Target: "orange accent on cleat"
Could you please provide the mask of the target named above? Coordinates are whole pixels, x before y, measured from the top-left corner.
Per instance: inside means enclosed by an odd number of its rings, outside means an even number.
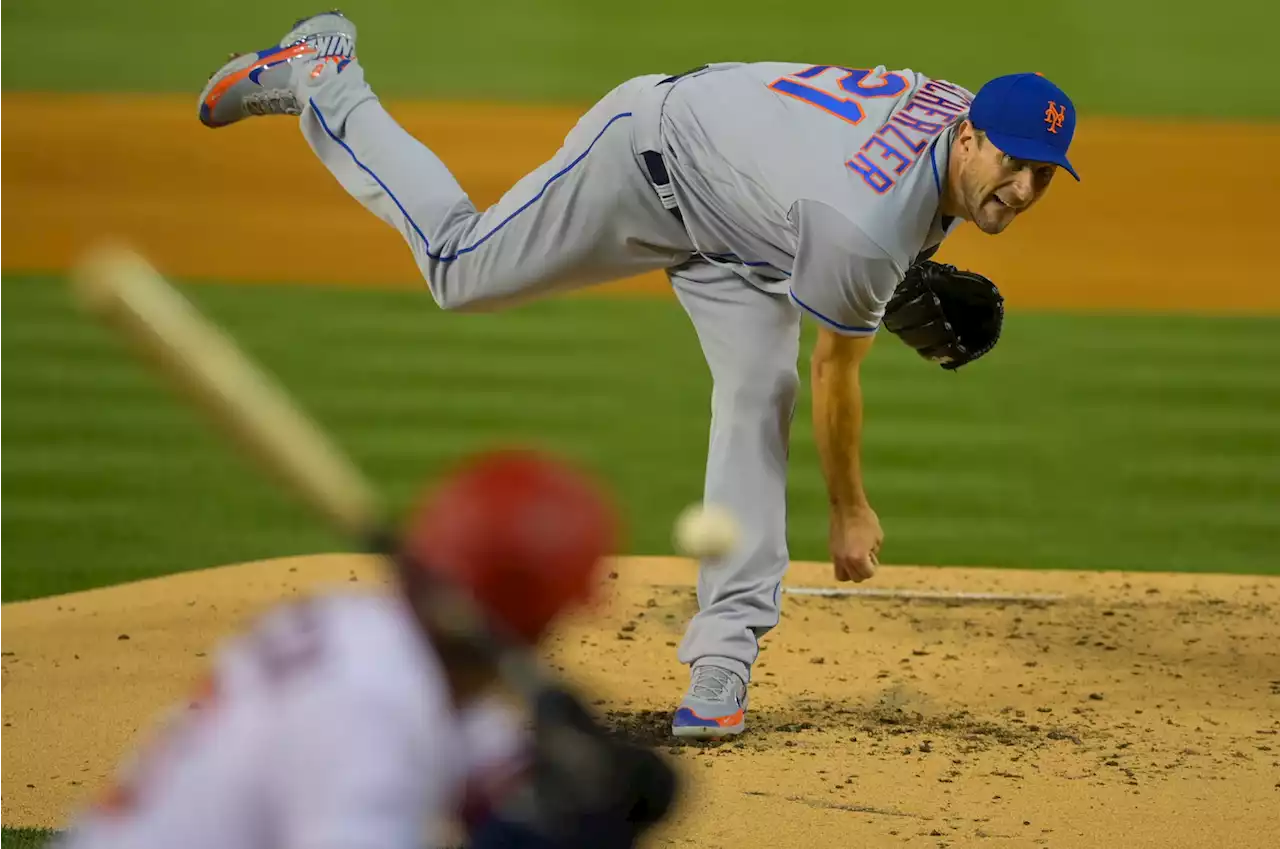
[[[211,110],[227,92],[237,83],[244,79],[259,66],[255,64],[229,75],[218,83],[210,92],[206,98],[204,105]],[[316,52],[313,48],[303,42],[281,51],[272,54],[263,61],[268,64],[275,64],[295,58]]]
[[[698,719],[704,722],[711,722],[721,727],[736,725],[742,722],[745,714],[744,710],[740,709],[734,713],[726,716],[711,718],[703,717],[690,710],[689,712]]]

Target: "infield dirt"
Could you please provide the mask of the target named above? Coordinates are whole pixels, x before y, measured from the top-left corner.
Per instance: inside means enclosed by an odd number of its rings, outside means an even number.
[[[197,122],[193,98],[132,95],[58,95],[6,93],[3,143],[5,271],[63,271],[89,241],[108,234],[130,239],[170,275],[218,280],[422,285],[400,236],[349,198],[313,156],[292,119],[261,119],[211,132]],[[1260,249],[1272,240],[1269,210],[1280,189],[1280,124],[1206,124],[1093,119],[1080,122],[1072,157],[1085,181],[1060,176],[1043,203],[996,240],[967,227],[952,237],[939,259],[983,271],[999,284],[1012,309],[1039,308],[1256,312],[1280,312],[1280,285],[1256,268]],[[391,113],[442,157],[482,209],[555,151],[580,112],[578,108],[389,102]],[[605,287],[609,291],[669,292],[664,276],[653,274]]]
[[[620,732],[668,751],[687,779],[680,810],[654,844],[717,847],[925,846],[930,847],[1261,847],[1273,845],[1280,794],[1280,648],[1274,640],[1280,578],[885,567],[874,588],[1051,594],[1054,600],[979,602],[785,596],[782,625],[767,637],[755,672],[748,734],[732,742],[677,745],[667,735],[668,712],[685,683],[674,649],[694,605],[692,563],[642,558],[614,565],[602,607],[565,625],[548,656],[571,680],[601,698],[595,707]],[[336,554],[236,566],[5,606],[3,618],[4,825],[62,825],[73,806],[101,788],[114,765],[206,666],[218,640],[272,600],[314,590],[379,591],[375,562]],[[833,587],[827,565],[794,564],[786,586]]]

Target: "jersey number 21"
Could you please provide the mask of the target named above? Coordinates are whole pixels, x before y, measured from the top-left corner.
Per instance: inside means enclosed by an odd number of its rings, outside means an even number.
[[[864,98],[896,97],[908,88],[908,81],[896,72],[875,76],[872,70],[817,65],[779,79],[769,85],[772,90],[811,104],[855,126],[865,118],[865,113],[858,100]]]

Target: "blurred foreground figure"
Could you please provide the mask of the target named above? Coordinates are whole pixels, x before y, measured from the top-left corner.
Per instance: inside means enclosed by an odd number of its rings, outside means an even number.
[[[611,504],[593,481],[556,460],[532,452],[508,451],[479,455],[455,470],[410,514],[392,592],[336,593],[281,605],[224,646],[205,681],[92,809],[87,809],[57,845],[62,849],[404,849],[443,844],[446,828],[463,827],[474,849],[501,847],[624,848],[667,811],[674,789],[672,775],[656,756],[607,737],[573,702],[550,700],[533,711],[532,729],[503,693],[496,668],[468,642],[438,624],[441,581],[466,593],[491,622],[523,645],[536,645],[561,613],[591,599],[603,558],[614,553],[618,526]],[[583,759],[583,745],[609,770],[591,773]]]

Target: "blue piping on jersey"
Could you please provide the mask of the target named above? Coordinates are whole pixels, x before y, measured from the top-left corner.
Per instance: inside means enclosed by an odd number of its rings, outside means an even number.
[[[718,261],[724,261],[736,263],[749,267],[766,267],[790,277],[789,273],[765,261],[746,261],[732,253],[714,253],[700,252],[705,258]]]
[[[942,195],[942,187],[935,156],[936,146],[942,135],[939,135],[930,146],[930,154],[931,162],[936,189],[940,198]]]
[[[549,187],[584,160],[606,131],[621,118],[632,117],[632,112],[619,113],[610,119],[588,146],[586,150],[565,167],[550,177],[534,196],[474,243],[447,256],[432,253],[429,241],[419,226],[384,181],[359,159],[348,145],[331,131],[323,115],[312,98],[308,100],[326,134],[344,149],[356,165],[373,179],[392,200],[426,247],[427,257],[442,262],[451,262],[463,255],[475,250],[510,222],[518,215],[544,196]]]
[[[832,320],[806,304],[797,297],[793,289],[789,289],[789,294],[792,301],[809,313],[834,329],[851,334],[869,335],[877,333],[877,327],[867,328],[841,324]]]

